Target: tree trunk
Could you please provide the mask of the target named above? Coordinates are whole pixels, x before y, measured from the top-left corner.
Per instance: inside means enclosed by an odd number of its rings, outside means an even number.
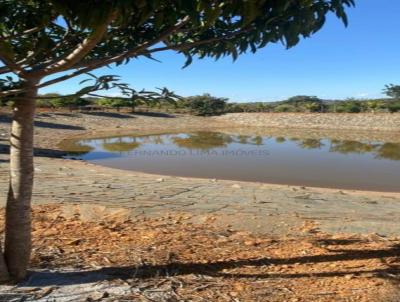
[[[20,280],[25,278],[30,259],[31,247],[31,198],[32,194],[34,170],[33,163],[33,142],[34,126],[35,98],[37,95],[36,81],[25,81],[23,85],[29,89],[15,99],[13,109],[13,118],[11,127],[10,144],[10,179],[8,196],[6,208],[5,245],[5,259],[9,274],[15,280]]]
[[[5,261],[3,253],[2,254],[1,243],[0,245],[0,282],[4,282],[9,280],[10,278],[7,267]]]

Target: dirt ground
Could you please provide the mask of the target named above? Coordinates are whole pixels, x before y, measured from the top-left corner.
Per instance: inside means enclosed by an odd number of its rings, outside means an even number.
[[[28,300],[45,301],[349,301],[399,301],[400,239],[375,236],[330,235],[319,232],[318,226],[311,222],[306,222],[298,231],[298,237],[274,237],[216,227],[209,223],[195,224],[190,222],[188,215],[180,215],[134,220],[126,218],[123,209],[105,212],[103,207],[96,210],[103,215],[87,217],[79,206],[62,207],[58,205],[36,206],[34,211],[32,268],[35,272],[27,281],[16,288],[3,287],[2,300],[7,294]]]
[[[246,132],[250,129],[235,128],[224,119],[181,116],[117,113],[40,113],[36,120],[36,178],[33,200],[35,206],[34,217],[32,272],[31,277],[19,286],[0,286],[0,301],[400,301],[399,277],[400,231],[400,194],[327,189],[153,175],[112,169],[78,161],[63,159],[59,144],[65,138],[102,136],[117,133],[161,133],[203,129],[240,132]],[[4,114],[0,118],[0,191],[6,192],[8,180],[8,136],[9,118]],[[313,137],[322,135],[347,138],[368,133],[325,131],[320,129],[300,132],[294,128],[297,136]],[[370,132],[373,137],[398,136],[395,132]],[[281,130],[257,128],[262,133]],[[0,199],[4,206],[5,192]]]

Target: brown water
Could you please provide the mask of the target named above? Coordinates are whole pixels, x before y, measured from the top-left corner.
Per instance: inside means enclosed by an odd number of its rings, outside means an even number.
[[[72,152],[68,155],[101,165],[116,168],[165,175],[246,181],[350,189],[400,192],[400,143],[380,141],[363,141],[328,139],[303,139],[288,137],[235,135],[215,132],[195,132],[191,133],[115,137],[75,141],[74,146],[79,152]]]

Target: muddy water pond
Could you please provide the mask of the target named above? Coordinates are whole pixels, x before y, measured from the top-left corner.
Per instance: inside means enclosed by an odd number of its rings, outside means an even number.
[[[121,169],[165,175],[246,181],[309,186],[380,191],[400,192],[400,143],[385,141],[370,141],[342,140],[325,138],[317,139],[276,136],[265,136],[230,134],[219,132],[193,132],[185,133],[138,136],[128,136],[78,140],[69,143],[68,156],[85,160],[100,165]]]

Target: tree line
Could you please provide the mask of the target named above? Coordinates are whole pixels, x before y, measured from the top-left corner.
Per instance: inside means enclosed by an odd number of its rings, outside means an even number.
[[[355,113],[368,112],[372,113],[379,112],[388,112],[392,113],[396,112],[400,112],[400,85],[389,84],[384,87],[383,91],[387,98],[373,99],[363,99],[349,98],[345,100],[331,100],[321,99],[315,96],[300,95],[291,97],[283,101],[273,102],[260,102],[238,103],[230,103],[226,104],[225,112],[306,112],[329,113]]]
[[[228,102],[228,98],[216,97],[206,93],[201,95],[186,97],[178,97],[174,99],[160,97],[151,99],[147,98],[99,97],[78,97],[76,96],[68,97],[55,93],[51,93],[40,96],[36,103],[39,108],[50,108],[54,109],[67,108],[71,110],[98,110],[117,109],[115,110],[127,109],[134,113],[137,109],[147,111],[156,110],[179,113],[187,113],[195,115],[204,116],[217,115],[226,113],[245,112],[296,112],[303,113],[307,112],[326,113],[357,113],[366,112],[370,113],[381,112],[400,112],[400,85],[396,85],[390,84],[385,87],[384,92],[388,98],[374,99],[363,99],[349,98],[345,100],[326,100],[313,96],[302,95],[294,96],[282,101],[272,102],[250,102],[246,103]],[[1,104],[10,106],[12,102],[4,102]]]

